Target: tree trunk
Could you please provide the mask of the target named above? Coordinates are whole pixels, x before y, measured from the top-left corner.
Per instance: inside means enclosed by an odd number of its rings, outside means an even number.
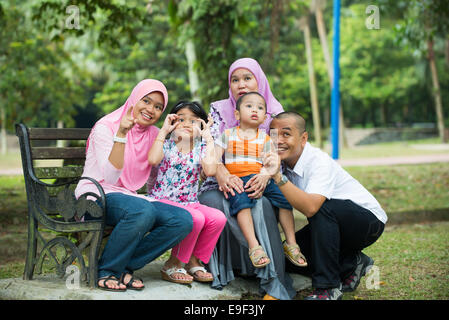
[[[58,147],[65,147],[66,144],[64,140],[57,140],[56,145]],[[64,124],[62,120],[58,120],[57,123],[57,128],[64,128]]]
[[[446,64],[449,68],[449,38],[447,40],[446,38],[445,58]]]
[[[440,139],[444,143],[444,120],[442,102],[440,87],[439,83],[437,69],[436,67],[433,46],[433,40],[427,40],[428,50],[428,57],[431,71],[433,87],[433,93],[435,101],[435,105],[437,120],[437,125]]]
[[[304,33],[307,59],[309,79],[309,84],[311,99],[314,130],[315,140],[317,145],[321,148],[323,147],[321,136],[320,116],[318,102],[316,86],[316,81],[314,72],[311,41],[310,29],[307,16],[300,19],[300,26]]]
[[[4,155],[7,153],[7,148],[6,129],[6,116],[5,107],[2,105],[0,105],[0,123],[1,127],[0,132],[1,150],[1,154]]]
[[[327,36],[322,10],[325,1],[321,0],[314,0],[311,7],[315,14],[316,22],[321,45],[323,52],[323,54],[328,71],[329,80],[330,84],[330,88],[332,88],[333,80],[333,68],[330,56],[330,53],[327,40]],[[340,146],[348,147],[347,140],[345,134],[345,128],[342,105],[340,100],[339,111],[339,142]]]
[[[199,94],[199,80],[197,72],[195,68],[195,64],[197,60],[195,51],[195,47],[193,42],[192,39],[188,39],[185,45],[185,52],[187,60],[188,66],[188,71],[190,90],[192,98],[195,101],[201,102],[201,100]]]

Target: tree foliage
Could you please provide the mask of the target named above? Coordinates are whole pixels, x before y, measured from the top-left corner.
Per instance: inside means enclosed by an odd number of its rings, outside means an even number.
[[[75,113],[75,104],[83,105],[83,89],[81,85],[83,77],[82,73],[66,51],[61,43],[52,42],[43,35],[36,33],[26,16],[26,11],[12,3],[2,8],[4,13],[1,23],[0,36],[0,102],[6,113],[6,123],[1,124],[11,130],[14,123],[22,121],[34,125],[40,125],[55,124],[57,120],[61,120],[70,125],[74,124],[73,117]]]
[[[210,102],[227,97],[227,73],[230,64],[239,57],[252,57],[257,59],[266,73],[274,94],[287,110],[296,110],[311,120],[310,96],[303,35],[296,22],[302,16],[311,14],[307,8],[311,2],[304,0],[168,0],[160,1],[44,0],[12,1],[0,6],[0,69],[2,76],[0,84],[0,98],[7,111],[9,129],[16,120],[52,125],[55,118],[62,117],[66,123],[74,125],[73,117],[78,113],[83,114],[88,110],[96,110],[99,116],[122,105],[134,85],[143,78],[155,78],[163,81],[169,92],[169,104],[190,97],[187,65],[184,46],[187,39],[193,40],[196,49],[197,61],[196,69],[200,79],[200,96],[206,107]],[[365,9],[372,1],[342,0],[341,37],[341,96],[347,126],[383,126],[435,121],[426,57],[418,51],[423,32],[434,37],[436,64],[439,73],[446,118],[449,114],[449,67],[444,58],[448,32],[447,23],[447,1],[412,0],[418,8],[432,8],[429,18],[411,9],[410,1],[378,0],[381,20],[379,30],[370,30],[365,27],[367,16]],[[328,76],[314,20],[310,19],[311,23],[313,58],[317,81],[319,103],[324,127],[329,124],[330,92]],[[80,16],[80,28],[67,28],[66,23],[68,16],[66,10],[69,5],[78,6]],[[323,11],[331,48],[332,5],[328,5]]]

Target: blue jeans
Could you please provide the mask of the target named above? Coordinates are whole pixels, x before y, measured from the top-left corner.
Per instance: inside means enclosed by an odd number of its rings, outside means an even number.
[[[193,227],[192,217],[189,212],[181,208],[158,202],[150,202],[144,199],[120,193],[107,193],[106,198],[106,225],[115,226],[105,247],[99,262],[98,273],[99,278],[112,275],[118,278],[125,272],[130,273],[143,267],[177,244],[189,234]]]
[[[273,179],[270,179],[262,195],[267,198],[271,203],[274,207],[292,210],[292,207],[286,199],[280,190],[278,186],[274,183]],[[230,212],[231,216],[237,215],[242,209],[251,208],[255,207],[256,199],[249,198],[247,192],[243,192],[241,193],[235,193],[235,196],[229,195]],[[252,174],[247,176],[241,177],[244,185],[256,174]]]

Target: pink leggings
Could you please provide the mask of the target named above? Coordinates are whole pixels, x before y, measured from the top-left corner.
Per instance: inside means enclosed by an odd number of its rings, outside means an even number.
[[[183,240],[172,249],[172,254],[184,263],[188,263],[193,253],[193,255],[204,263],[208,263],[212,254],[219,237],[225,225],[227,220],[223,212],[217,209],[206,206],[199,203],[190,203],[185,205],[168,200],[158,200],[158,201],[182,208],[186,209],[192,215],[193,221],[193,229]]]

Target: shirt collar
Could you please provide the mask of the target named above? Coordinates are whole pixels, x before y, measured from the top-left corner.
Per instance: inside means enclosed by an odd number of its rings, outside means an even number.
[[[305,146],[298,160],[293,169],[291,169],[286,165],[284,163],[285,168],[290,172],[293,172],[302,178],[304,173],[304,168],[306,164],[308,156],[310,152],[310,146],[308,142],[306,142]]]

